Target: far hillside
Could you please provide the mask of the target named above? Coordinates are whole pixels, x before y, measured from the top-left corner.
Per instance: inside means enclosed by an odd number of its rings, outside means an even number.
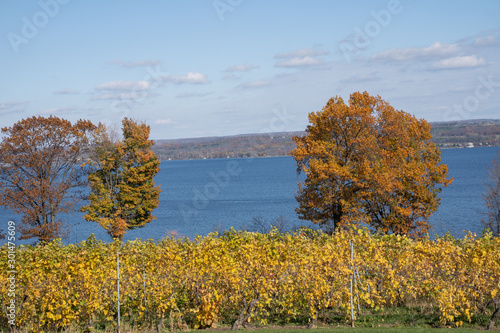
[[[158,155],[161,160],[175,160],[198,159],[257,157],[286,156],[295,145],[292,140],[293,136],[300,136],[305,132],[278,132],[280,133],[254,134],[220,137],[194,138],[170,140],[156,140],[153,149]],[[431,123],[432,127],[431,132],[433,136],[433,140],[440,148],[454,148],[492,146],[500,146],[500,119],[488,119],[486,120],[475,120],[440,122]]]
[[[443,122],[431,123],[432,125],[431,133],[433,136],[433,141],[440,147],[444,148],[451,147],[463,147],[471,143],[476,147],[481,146],[500,146],[500,120],[496,119],[497,120],[488,119],[490,120],[473,120],[463,121]]]

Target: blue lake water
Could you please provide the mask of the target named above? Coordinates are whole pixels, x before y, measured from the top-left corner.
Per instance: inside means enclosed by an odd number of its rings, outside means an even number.
[[[205,235],[217,229],[222,230],[232,227],[236,229],[249,225],[254,217],[261,217],[269,222],[283,215],[290,225],[312,225],[307,221],[299,220],[295,212],[297,205],[295,198],[298,180],[295,163],[292,157],[273,157],[275,158],[167,161],[161,162],[161,170],[154,181],[161,186],[160,206],[153,213],[158,218],[142,228],[129,231],[123,239],[161,239],[171,232],[175,232],[181,236]],[[441,204],[437,212],[431,217],[432,233],[442,234],[448,231],[455,236],[463,236],[463,230],[480,233],[482,213],[486,210],[483,196],[488,166],[499,151],[500,147],[486,147],[470,149],[448,149],[442,151],[442,162],[448,165],[449,175],[456,180],[441,192]],[[65,243],[73,243],[86,239],[92,232],[100,239],[107,241],[112,239],[95,223],[84,221],[80,212],[70,215],[61,215],[70,231]],[[7,220],[20,221],[19,217],[9,211],[0,209],[1,228],[5,231]]]

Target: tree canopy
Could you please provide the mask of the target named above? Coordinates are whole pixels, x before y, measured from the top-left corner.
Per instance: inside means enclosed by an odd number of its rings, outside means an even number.
[[[118,140],[108,133],[105,127],[101,125],[96,132],[94,149],[90,159],[94,169],[88,175],[91,191],[89,198],[90,203],[82,208],[82,211],[88,213],[83,217],[88,221],[93,221],[98,223],[114,238],[122,239],[127,230],[143,226],[155,218],[152,214],[153,210],[158,207],[160,190],[159,186],[155,186],[154,177],[158,172],[160,163],[155,153],[150,150],[154,142],[149,139],[150,127],[143,123],[139,123],[126,117],[122,122],[123,128],[123,140]]]
[[[41,241],[49,241],[62,235],[62,222],[56,218],[59,213],[72,211],[76,202],[81,198],[78,188],[84,185],[86,172],[80,165],[82,157],[88,152],[90,135],[96,127],[88,120],[79,120],[73,125],[67,120],[52,116],[48,118],[34,116],[15,123],[12,127],[6,127],[1,130],[4,136],[0,144],[0,204],[22,215],[22,221],[18,228],[22,235],[21,239],[36,238]]]
[[[440,163],[440,151],[431,141],[430,126],[428,122],[422,119],[417,119],[404,111],[396,110],[378,96],[371,96],[367,93],[354,92],[346,105],[341,97],[331,98],[323,109],[309,114],[309,123],[304,136],[293,137],[297,146],[291,153],[296,160],[298,173],[304,172],[306,179],[303,183],[299,183],[299,190],[296,197],[299,204],[297,211],[301,219],[309,220],[328,228],[341,228],[353,223],[365,223],[382,232],[418,236],[424,234],[429,228],[428,218],[438,208],[440,187],[449,185],[452,180],[447,178],[447,166]]]

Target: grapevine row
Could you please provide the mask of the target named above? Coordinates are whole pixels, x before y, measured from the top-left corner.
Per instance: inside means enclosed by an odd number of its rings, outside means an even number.
[[[98,323],[109,324],[116,322],[117,310],[116,259],[118,251],[120,258],[120,295],[121,317],[131,319],[138,325],[157,325],[160,330],[166,318],[181,326],[188,322],[195,328],[213,327],[227,316],[233,317],[233,329],[252,321],[266,322],[271,312],[289,320],[306,313],[313,325],[322,309],[337,308],[349,319],[350,314],[350,282],[354,279],[353,297],[356,309],[380,309],[408,304],[417,301],[429,304],[438,310],[442,324],[453,324],[459,326],[492,304],[500,304],[500,239],[487,235],[478,238],[470,234],[460,240],[449,237],[416,240],[396,235],[375,236],[364,230],[341,231],[333,235],[303,230],[294,234],[237,232],[232,230],[220,235],[213,234],[193,240],[168,238],[158,242],[137,240],[126,242],[103,243],[92,237],[78,244],[63,245],[59,240],[43,246],[23,246],[17,248],[16,305],[16,326],[32,331],[58,330],[70,326],[89,327]],[[1,260],[0,293],[4,306],[8,301],[7,261]],[[354,243],[354,259],[351,263],[349,240]],[[8,327],[6,313],[0,315],[2,326]],[[0,247],[2,259],[7,257],[7,246]]]

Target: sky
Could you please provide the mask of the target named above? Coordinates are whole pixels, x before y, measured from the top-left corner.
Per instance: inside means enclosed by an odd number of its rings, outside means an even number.
[[[115,0],[62,0],[16,1],[0,0],[0,127],[10,126],[23,118],[52,115],[71,120],[86,119],[120,129],[121,118],[128,117],[150,124],[152,140],[305,130],[308,123],[308,113],[321,110],[331,97],[340,96],[346,101],[351,93],[361,91],[380,96],[394,107],[430,121],[500,118],[500,0],[469,1],[385,0],[381,1],[317,0],[151,0],[147,1]]]

